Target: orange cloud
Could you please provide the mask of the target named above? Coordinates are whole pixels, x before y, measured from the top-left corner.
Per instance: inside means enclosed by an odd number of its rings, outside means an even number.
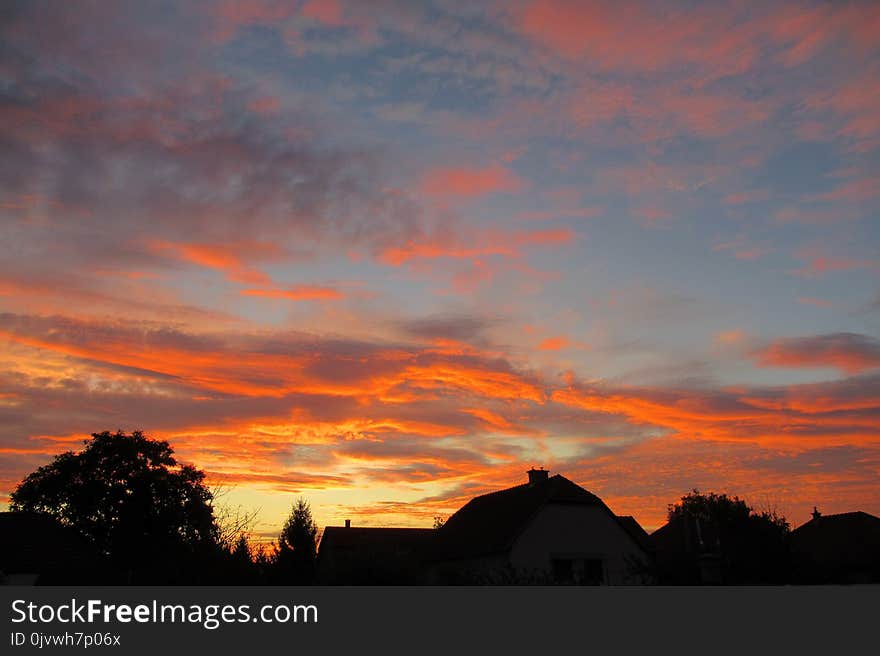
[[[297,301],[322,300],[339,300],[345,298],[345,294],[337,289],[332,287],[303,285],[299,285],[285,289],[245,289],[240,292],[241,295],[292,300]]]
[[[427,510],[453,506],[482,490],[505,486],[521,479],[523,463],[543,464],[585,483],[621,511],[657,513],[678,494],[707,480],[721,482],[726,490],[742,494],[759,458],[781,458],[776,469],[794,466],[804,457],[804,471],[815,471],[805,453],[838,448],[844,463],[865,461],[861,450],[880,446],[880,397],[874,376],[813,385],[680,389],[579,384],[574,380],[559,388],[505,362],[503,353],[488,353],[446,340],[423,348],[326,340],[311,336],[187,333],[150,324],[94,322],[3,315],[4,337],[19,347],[40,348],[39,357],[25,354],[13,363],[14,375],[0,380],[0,404],[11,403],[23,417],[36,405],[47,409],[32,420],[45,423],[28,435],[46,435],[37,442],[5,442],[0,457],[14,458],[16,472],[33,469],[33,460],[53,451],[50,416],[64,429],[59,447],[68,448],[77,436],[68,432],[84,423],[83,431],[120,416],[137,423],[147,417],[157,435],[170,440],[184,459],[205,468],[214,480],[237,483],[246,488],[288,493],[325,490],[344,495],[366,488],[399,484],[437,486],[422,500],[411,500],[412,513],[399,506],[362,506],[360,515],[384,523],[399,515],[414,520]],[[851,463],[845,473],[828,474],[820,483],[839,491],[855,480]],[[30,370],[30,386],[14,386]],[[83,383],[73,383],[66,372],[76,370]],[[310,467],[290,468],[301,457]],[[650,447],[632,444],[650,436]],[[490,442],[473,438],[492,433]],[[659,458],[648,466],[649,453]]]
[[[838,369],[846,374],[856,374],[866,370],[880,367],[880,340],[869,336],[851,333],[835,333],[810,337],[784,338],[775,340],[766,346],[754,352],[753,356],[759,366],[795,368],[829,367]]]
[[[380,254],[379,259],[386,264],[399,266],[412,259],[423,258],[431,259],[447,257],[452,258],[475,258],[493,255],[516,257],[520,255],[524,247],[531,246],[545,246],[571,243],[576,235],[571,229],[552,229],[548,230],[514,232],[490,231],[473,235],[467,240],[457,237],[425,238],[388,248]]]
[[[420,186],[423,192],[433,196],[447,197],[472,198],[500,192],[518,192],[524,187],[524,181],[507,168],[499,165],[492,165],[484,168],[451,167],[433,169],[423,175]]]
[[[246,265],[250,261],[276,260],[283,256],[283,250],[275,244],[267,242],[242,242],[227,244],[178,243],[163,241],[152,241],[148,245],[152,251],[161,254],[170,254],[181,261],[224,272],[228,280],[252,284],[271,284],[271,279],[262,272]]]
[[[525,221],[544,221],[553,220],[561,218],[577,218],[588,219],[597,217],[605,213],[606,208],[598,206],[562,206],[557,209],[536,211],[524,211],[520,212],[515,215],[517,219]]]
[[[565,336],[559,336],[557,337],[552,337],[542,340],[538,345],[537,349],[544,351],[557,351],[566,348],[570,345],[570,341]]]
[[[552,392],[553,402],[595,412],[621,416],[633,424],[654,426],[665,429],[669,434],[690,440],[749,441],[768,446],[777,445],[804,448],[812,442],[824,445],[880,443],[875,414],[880,408],[880,398],[875,394],[861,394],[857,403],[851,397],[851,385],[842,383],[837,385],[806,385],[760,391],[731,389],[707,390],[628,388],[609,389],[585,388],[575,385]]]
[[[731,345],[742,343],[747,337],[747,335],[745,331],[741,329],[734,329],[732,330],[719,332],[715,336],[715,341],[722,344]]]
[[[695,487],[704,492],[710,491],[735,493],[757,509],[774,508],[796,526],[808,521],[813,505],[828,509],[829,513],[867,507],[868,500],[876,497],[873,480],[880,461],[880,449],[817,445],[809,448],[766,446],[749,442],[732,443],[689,439],[683,436],[675,439],[658,438],[646,440],[623,449],[561,466],[568,476],[584,482],[585,487],[598,494],[617,513],[634,515],[646,529],[656,528],[666,522],[666,506]]]
[[[369,354],[355,359],[334,351],[341,346],[332,340],[324,346],[312,340],[293,341],[284,349],[264,350],[252,337],[245,335],[195,335],[171,331],[155,330],[135,323],[114,325],[65,319],[34,319],[22,317],[0,330],[0,336],[20,344],[89,360],[166,376],[198,387],[231,394],[278,397],[293,393],[365,398],[391,396],[397,387],[417,391],[440,389],[503,399],[520,398],[542,403],[545,394],[539,384],[528,377],[500,365],[505,363],[467,355],[457,356],[430,349],[409,349],[381,348],[359,344]]]
[[[453,276],[452,281],[453,290],[458,293],[469,293],[473,291],[481,285],[490,281],[495,277],[495,269],[485,262],[481,260],[473,260],[467,268],[456,272]]]

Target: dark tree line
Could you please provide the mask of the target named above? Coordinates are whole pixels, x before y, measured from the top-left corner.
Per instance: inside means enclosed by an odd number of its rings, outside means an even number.
[[[309,584],[314,582],[316,527],[306,500],[297,500],[276,544],[256,550],[249,542],[249,529],[255,515],[216,508],[216,493],[207,487],[203,471],[178,463],[168,442],[150,439],[139,431],[128,433],[94,433],[81,452],[65,452],[27,476],[11,495],[10,510],[49,516],[80,535],[94,550],[97,564],[93,572],[82,572],[86,582],[145,584]]]

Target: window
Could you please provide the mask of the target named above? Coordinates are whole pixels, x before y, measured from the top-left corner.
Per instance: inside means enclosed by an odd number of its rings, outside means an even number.
[[[604,568],[604,563],[601,558],[585,557],[577,555],[567,557],[559,556],[551,558],[552,576],[554,584],[601,585],[605,583]]]
[[[602,559],[596,558],[583,559],[583,570],[581,580],[581,585],[602,585],[604,582],[604,571]]]
[[[555,583],[559,584],[574,583],[574,560],[566,558],[555,558],[551,560],[552,564],[553,578]]]

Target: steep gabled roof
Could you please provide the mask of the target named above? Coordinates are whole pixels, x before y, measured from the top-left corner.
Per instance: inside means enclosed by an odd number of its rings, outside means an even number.
[[[635,542],[646,552],[652,551],[652,546],[650,536],[633,516],[617,516],[618,522]]]
[[[431,556],[435,560],[450,560],[491,555],[507,551],[541,508],[548,504],[568,504],[594,506],[604,509],[640,547],[640,542],[633,537],[626,523],[612,513],[600,498],[560,475],[555,475],[544,480],[513,487],[474,498],[448,519],[442,528],[438,529]]]
[[[719,527],[715,522],[702,520],[691,515],[675,517],[649,535],[649,542],[654,552],[662,557],[674,554],[697,554],[717,551],[720,541]]]

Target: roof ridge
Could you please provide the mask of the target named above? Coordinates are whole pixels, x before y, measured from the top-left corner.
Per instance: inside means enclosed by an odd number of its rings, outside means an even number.
[[[534,483],[530,482],[523,483],[509,487],[496,490],[473,497],[468,503],[469,503],[475,500],[523,488],[530,488],[545,484],[554,479],[562,479],[576,485],[578,485],[560,474],[556,474],[549,477],[543,481],[539,481]]]

